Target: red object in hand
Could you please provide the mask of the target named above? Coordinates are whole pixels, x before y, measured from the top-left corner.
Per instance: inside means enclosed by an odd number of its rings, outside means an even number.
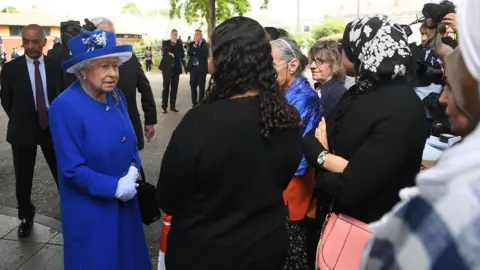
[[[170,215],[165,215],[163,219],[163,223],[161,231],[160,244],[160,251],[165,253],[166,252],[167,244],[167,240],[168,234],[170,230],[171,226],[171,222],[172,216]]]

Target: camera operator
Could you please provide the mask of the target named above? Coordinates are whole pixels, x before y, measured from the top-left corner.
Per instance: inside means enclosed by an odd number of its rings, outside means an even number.
[[[418,189],[414,197],[394,209],[385,223],[375,232],[375,236],[370,242],[364,269],[480,269],[480,259],[478,255],[480,209],[479,190],[480,161],[478,157],[480,150],[480,129],[479,125],[480,113],[480,38],[475,29],[480,23],[480,0],[464,0],[459,7],[459,47],[454,50],[441,43],[442,55],[436,45],[436,52],[439,59],[445,57],[447,78],[449,87],[449,104],[460,109],[475,121],[476,129],[460,143],[444,152],[435,166],[419,174],[416,180]]]
[[[426,4],[422,11],[425,18],[420,29],[422,36],[422,40],[421,49],[417,48],[412,48],[413,54],[416,59],[417,69],[417,86],[415,90],[417,94],[423,102],[426,109],[428,132],[428,136],[430,136],[430,130],[434,136],[439,136],[440,133],[451,133],[449,122],[445,112],[446,107],[438,101],[442,92],[445,81],[444,69],[442,61],[437,55],[436,50],[436,43],[441,42],[453,48],[457,46],[456,40],[450,36],[456,29],[456,24],[455,5],[449,1],[443,1],[438,4]],[[434,129],[431,128],[434,124]]]

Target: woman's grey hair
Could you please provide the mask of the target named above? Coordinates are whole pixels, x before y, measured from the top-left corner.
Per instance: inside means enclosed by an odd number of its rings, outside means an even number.
[[[83,79],[83,75],[81,74],[81,70],[88,69],[90,69],[92,66],[92,64],[90,60],[89,60],[79,63],[77,68],[75,72],[76,77],[81,80]]]
[[[316,56],[320,54],[324,56],[326,61],[331,65],[333,72],[333,79],[341,82],[345,82],[346,77],[346,73],[343,65],[342,56],[339,50],[339,45],[337,41],[333,40],[319,40],[313,45],[309,51],[309,57],[313,60]]]
[[[280,58],[288,63],[293,62],[291,61],[297,60],[299,64],[295,74],[296,77],[300,76],[304,71],[308,64],[308,59],[302,52],[300,47],[296,41],[290,38],[286,37],[282,37],[271,41],[271,46],[279,49],[280,53]]]
[[[78,79],[82,80],[84,76],[81,74],[81,70],[87,69],[91,69],[93,66],[93,65],[92,61],[95,61],[93,60],[87,60],[78,64],[78,67],[76,69],[75,73],[74,73]]]
[[[108,18],[102,17],[96,17],[89,20],[97,27],[101,24],[106,24],[110,25],[114,30],[115,28],[114,23],[110,20]]]

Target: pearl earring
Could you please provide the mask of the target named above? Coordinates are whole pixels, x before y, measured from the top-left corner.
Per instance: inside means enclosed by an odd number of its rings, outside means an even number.
[[[83,80],[86,80],[87,79],[85,75],[83,78]]]

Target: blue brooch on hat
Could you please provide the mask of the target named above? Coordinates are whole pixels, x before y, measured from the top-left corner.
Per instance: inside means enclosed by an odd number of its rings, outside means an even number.
[[[123,45],[117,46],[115,33],[100,30],[96,30],[92,32],[85,31],[71,39],[68,44],[72,57],[64,63],[62,65],[62,69],[69,73],[75,73],[78,69],[80,63],[94,59],[116,57],[119,59],[119,65],[127,61],[131,58],[133,49],[131,45]]]

